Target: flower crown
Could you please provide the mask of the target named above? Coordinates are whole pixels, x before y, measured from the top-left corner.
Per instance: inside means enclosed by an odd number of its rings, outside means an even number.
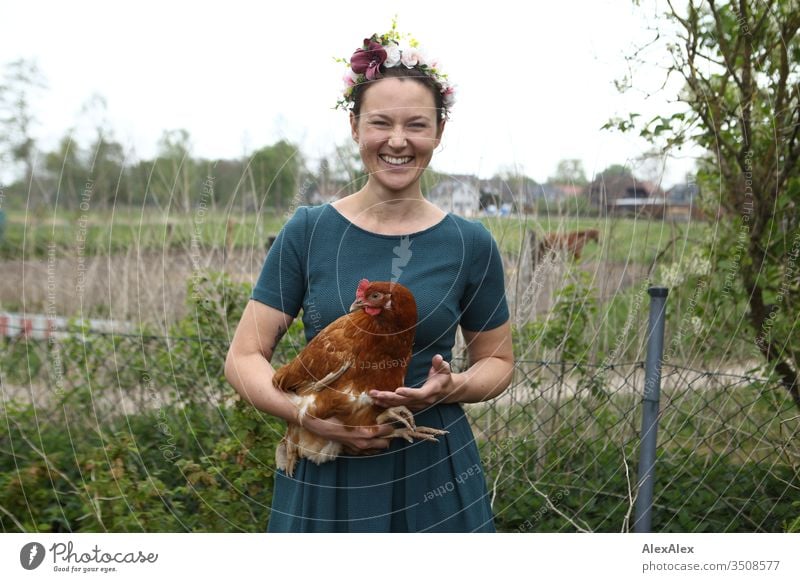
[[[354,89],[357,85],[382,78],[386,69],[402,65],[409,69],[415,68],[434,80],[438,85],[442,94],[444,107],[443,118],[447,119],[451,108],[455,102],[455,87],[449,83],[447,74],[440,72],[437,60],[428,58],[418,47],[418,42],[407,34],[403,36],[396,31],[396,20],[392,20],[392,30],[382,35],[373,34],[370,38],[364,39],[363,46],[355,51],[349,61],[342,58],[335,58],[337,62],[345,63],[348,68],[343,78],[345,86],[342,98],[335,104],[337,109],[350,109],[354,101]],[[404,43],[404,37],[409,41]]]

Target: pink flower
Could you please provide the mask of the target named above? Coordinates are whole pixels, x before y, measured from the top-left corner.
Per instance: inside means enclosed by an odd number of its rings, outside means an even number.
[[[443,93],[443,103],[446,108],[450,108],[454,105],[455,101],[455,88],[452,86],[448,86]]]
[[[379,68],[387,58],[387,54],[382,45],[369,39],[364,39],[364,48],[357,49],[352,56],[350,61],[352,70],[356,73],[366,75],[367,80],[373,80],[381,77]]]
[[[344,83],[348,87],[352,87],[356,84],[358,75],[349,67],[343,78]]]

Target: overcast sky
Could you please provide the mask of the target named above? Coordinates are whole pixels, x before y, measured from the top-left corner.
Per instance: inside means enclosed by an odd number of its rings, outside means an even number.
[[[298,144],[311,160],[329,154],[335,144],[350,139],[346,113],[332,108],[339,96],[343,66],[332,57],[349,57],[367,35],[386,31],[396,13],[400,30],[411,32],[430,55],[436,55],[457,87],[457,102],[432,166],[440,171],[490,176],[500,169],[517,167],[540,182],[552,175],[559,159],[580,158],[590,176],[612,163],[632,165],[648,148],[644,140],[599,129],[610,117],[638,111],[651,116],[663,111],[677,86],[646,100],[644,96],[660,86],[665,74],[656,61],[660,53],[633,74],[633,90],[622,96],[613,84],[629,71],[623,56],[653,37],[646,25],[663,24],[647,0],[637,9],[630,0],[605,0],[532,3],[509,0],[473,2],[435,2],[428,0],[349,2],[296,1],[280,2],[161,2],[0,1],[0,18],[4,22],[0,65],[19,58],[36,58],[49,87],[35,102],[36,134],[42,147],[51,148],[72,127],[77,140],[82,142],[101,115],[80,112],[95,93],[108,101],[105,116],[116,137],[140,158],[153,156],[163,130],[185,128],[191,133],[194,155],[211,158],[239,156],[284,137]],[[664,186],[679,182],[694,167],[690,155],[667,161]],[[656,164],[639,172],[649,179],[658,175]]]

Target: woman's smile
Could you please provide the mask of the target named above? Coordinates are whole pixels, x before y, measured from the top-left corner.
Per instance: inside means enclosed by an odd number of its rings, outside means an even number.
[[[410,166],[414,159],[414,156],[393,156],[386,154],[379,154],[379,158],[389,166],[395,168],[401,168]]]

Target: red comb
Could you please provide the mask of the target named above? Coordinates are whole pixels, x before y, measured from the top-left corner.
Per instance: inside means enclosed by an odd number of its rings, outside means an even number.
[[[365,296],[366,290],[370,283],[366,278],[360,280],[356,292],[356,299],[363,300]]]

